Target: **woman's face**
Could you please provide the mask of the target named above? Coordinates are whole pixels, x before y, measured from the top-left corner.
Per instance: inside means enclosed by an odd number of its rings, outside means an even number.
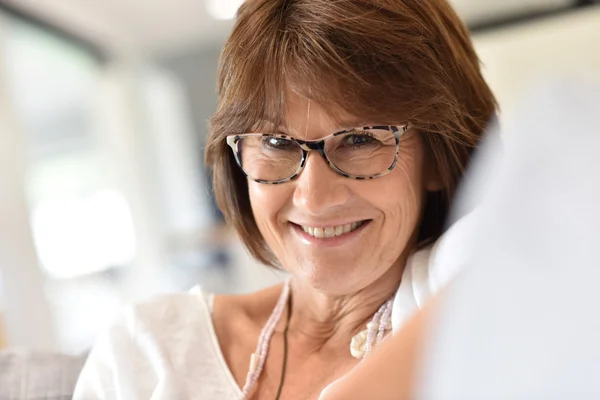
[[[435,185],[425,175],[423,146],[418,133],[409,130],[402,136],[397,164],[389,174],[372,180],[353,180],[340,175],[330,168],[320,154],[313,152],[309,154],[305,168],[295,180],[277,185],[268,185],[249,180],[249,194],[254,216],[259,229],[271,250],[285,269],[309,285],[326,293],[341,295],[352,293],[362,289],[374,282],[392,268],[403,268],[403,264],[420,218],[424,192],[430,186]],[[286,127],[280,132],[300,139],[315,140],[340,130],[378,121],[358,121],[348,126],[340,126],[333,122],[318,104],[311,102],[308,114],[308,100],[292,93],[286,106]],[[334,229],[338,226],[338,232],[356,228],[356,223],[363,223],[356,229],[332,238],[317,238],[306,232],[310,228]]]

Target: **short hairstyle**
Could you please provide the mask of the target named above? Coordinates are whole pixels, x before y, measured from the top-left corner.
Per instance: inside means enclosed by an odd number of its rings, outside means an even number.
[[[433,163],[443,185],[439,192],[428,193],[417,234],[419,248],[435,240],[442,234],[451,202],[473,151],[487,125],[496,115],[497,103],[480,70],[480,64],[465,26],[446,0],[247,0],[239,9],[235,26],[221,54],[218,76],[218,107],[210,122],[210,129],[205,151],[206,161],[213,171],[213,187],[216,200],[228,223],[232,224],[250,253],[261,262],[275,267],[278,263],[262,236],[254,219],[249,198],[247,178],[239,169],[225,139],[227,135],[252,131],[263,121],[272,121],[278,126],[283,119],[286,92],[291,89],[316,101],[335,118],[335,110],[342,110],[352,115],[383,125],[410,123],[422,136],[428,160]]]

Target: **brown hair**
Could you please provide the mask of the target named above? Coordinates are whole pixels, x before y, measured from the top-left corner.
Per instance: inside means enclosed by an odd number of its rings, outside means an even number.
[[[277,127],[283,116],[286,90],[290,88],[318,102],[335,117],[335,109],[381,124],[397,124],[409,122],[422,134],[428,156],[434,163],[444,188],[428,195],[418,233],[420,245],[431,242],[441,235],[452,198],[472,153],[489,121],[494,117],[497,105],[493,95],[481,75],[478,58],[474,50],[467,30],[446,0],[246,0],[238,12],[236,24],[222,52],[218,77],[218,108],[212,119],[206,150],[206,163],[213,168],[213,181],[216,200],[227,221],[232,224],[253,256],[265,264],[278,265],[261,235],[254,219],[248,194],[247,180],[237,166],[225,139],[226,135],[251,131],[261,121],[274,121]]]

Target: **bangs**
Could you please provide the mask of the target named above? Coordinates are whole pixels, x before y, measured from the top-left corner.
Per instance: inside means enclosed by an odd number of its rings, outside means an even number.
[[[306,22],[319,17],[307,13],[306,9],[284,10],[268,10],[269,14],[280,17],[253,21],[259,18],[260,10],[249,12],[242,9],[241,14],[221,56],[218,87],[219,102],[217,111],[211,120],[212,136],[215,140],[223,140],[225,136],[252,131],[265,121],[272,122],[276,126],[285,125],[286,94],[291,92],[318,103],[334,122],[342,122],[342,116],[352,115],[359,119],[379,124],[394,125],[406,124],[410,119],[413,124],[421,119],[434,123],[431,116],[420,115],[428,108],[412,95],[419,86],[420,98],[430,99],[435,98],[434,87],[421,84],[406,55],[400,57],[376,51],[376,46],[343,24],[338,24],[337,29],[322,30],[323,22],[311,24]],[[274,7],[271,2],[262,2],[255,6],[248,2],[242,7]],[[424,93],[424,88],[432,91],[431,96]],[[371,37],[372,42],[378,38]]]
[[[241,55],[231,54],[229,61],[224,56],[221,63],[223,83],[219,88],[220,103],[212,119],[212,128],[219,132],[219,137],[253,131],[265,122],[271,123],[275,126],[286,125],[286,98],[291,93],[318,103],[334,122],[342,122],[341,115],[349,114],[361,117],[369,113],[368,109],[376,109],[362,101],[356,106],[352,88],[339,75],[339,70],[332,68],[329,60],[310,56],[313,49],[301,48],[298,38],[292,36],[290,32],[285,32],[280,37],[275,37],[272,44],[262,42],[251,54]]]

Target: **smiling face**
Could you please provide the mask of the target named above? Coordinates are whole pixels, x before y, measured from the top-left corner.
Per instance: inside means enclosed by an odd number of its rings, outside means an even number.
[[[419,214],[423,215],[419,225],[418,246],[430,243],[440,237],[457,187],[483,132],[496,113],[496,102],[481,73],[479,60],[471,42],[468,31],[446,1],[313,0],[308,2],[278,2],[270,0],[244,1],[238,12],[235,24],[221,55],[217,82],[218,106],[210,121],[210,129],[205,148],[206,161],[211,170],[215,199],[225,218],[235,229],[251,254],[266,266],[280,264],[324,286],[342,272],[358,286],[359,279],[369,274],[376,277],[379,267],[410,247],[406,238]],[[349,116],[366,117],[358,123],[396,125],[410,121],[415,128],[403,135],[399,163],[390,174],[372,181],[356,182],[336,175],[324,166],[318,154],[311,151],[307,167],[296,180],[277,187],[246,180],[243,172],[237,167],[227,137],[244,133],[263,120],[277,120],[284,116],[280,106],[287,105],[286,131],[299,137],[321,138],[348,125],[332,122],[314,103],[312,116],[305,129],[306,102],[301,99],[289,104],[284,92],[294,83],[300,92],[320,101],[335,121]],[[318,225],[362,217],[373,219],[353,243],[326,247],[299,243],[289,228],[289,220],[296,219]],[[422,198],[426,180],[422,172],[424,167],[434,166],[441,184],[437,193],[429,195],[423,211]],[[431,51],[431,43],[437,43],[439,51]]]
[[[316,151],[309,154],[305,168],[295,180],[277,185],[266,185],[249,180],[249,195],[255,221],[266,242],[283,267],[310,286],[331,294],[343,295],[359,291],[388,273],[398,277],[412,245],[420,217],[425,190],[436,184],[423,173],[425,160],[422,142],[418,134],[410,128],[401,138],[397,164],[389,174],[373,180],[355,180],[347,178],[333,171]],[[299,139],[316,140],[352,126],[338,126],[318,104],[311,102],[307,121],[308,100],[292,93],[286,105],[285,131],[280,132]],[[273,128],[264,126],[262,131],[274,132]]]

